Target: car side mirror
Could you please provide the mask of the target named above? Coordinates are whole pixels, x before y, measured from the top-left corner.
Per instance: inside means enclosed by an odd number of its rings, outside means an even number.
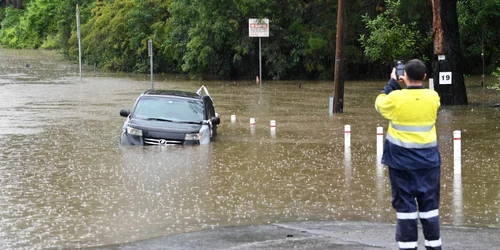
[[[211,122],[213,125],[217,125],[220,124],[220,118],[215,116],[211,118]]]
[[[128,117],[130,114],[130,110],[128,109],[121,109],[120,112],[120,116],[124,117]]]

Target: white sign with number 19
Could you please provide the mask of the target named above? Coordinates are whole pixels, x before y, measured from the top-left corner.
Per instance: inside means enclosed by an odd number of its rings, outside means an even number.
[[[439,72],[439,84],[443,85],[444,84],[452,84],[452,72]]]

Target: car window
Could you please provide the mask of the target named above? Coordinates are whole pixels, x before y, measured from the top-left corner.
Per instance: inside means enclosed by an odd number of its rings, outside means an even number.
[[[204,112],[203,108],[203,104],[201,101],[180,99],[173,99],[154,97],[143,96],[138,102],[135,108],[134,113],[134,117],[139,118],[145,119],[152,118],[156,118],[172,120],[177,121],[202,121]]]

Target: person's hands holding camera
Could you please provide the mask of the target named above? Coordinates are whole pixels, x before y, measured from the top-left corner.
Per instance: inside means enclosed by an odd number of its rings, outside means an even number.
[[[397,60],[395,66],[393,69],[393,73],[395,76],[395,78],[394,79],[400,83],[403,82],[403,78],[405,73],[404,68],[404,64],[402,60]],[[391,76],[392,78],[392,73]]]
[[[396,73],[396,69],[395,66],[392,70],[391,75],[391,77],[389,81],[385,86],[382,91],[382,93],[387,94],[395,90],[400,90],[401,88],[398,82],[402,82],[402,78],[401,80],[400,76],[398,80],[398,76]]]
[[[403,82],[403,75],[398,75],[396,72],[396,68],[393,68],[391,74],[391,78],[395,80],[399,83]]]

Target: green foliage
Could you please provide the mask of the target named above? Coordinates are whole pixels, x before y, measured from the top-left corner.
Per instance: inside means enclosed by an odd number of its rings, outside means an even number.
[[[60,48],[60,43],[61,39],[57,34],[56,36],[52,35],[48,35],[43,42],[40,47],[42,49],[48,49],[48,50],[52,49],[56,49]]]
[[[484,50],[485,67],[487,72],[492,72],[500,63],[500,35],[498,25],[500,22],[500,0],[462,0],[457,2],[457,9],[460,32],[461,45],[464,53],[464,57],[468,64],[465,68],[466,73],[473,73],[477,74],[482,72],[482,55]]]
[[[0,43],[16,48],[37,48],[42,47],[48,49],[53,49],[60,48],[62,44],[64,48],[69,37],[71,30],[75,22],[75,8],[76,4],[74,0],[61,0],[57,1],[47,0],[33,0],[24,2],[25,10],[6,8],[6,17],[2,21],[0,33]],[[78,2],[90,2],[93,0],[86,0]]]
[[[82,26],[82,33],[84,48],[84,54],[86,62],[109,71],[144,72],[149,72],[148,40],[152,39],[155,44],[159,42],[153,37],[153,27],[158,29],[158,22],[167,18],[167,14],[166,5],[161,0],[151,1],[129,0],[117,0],[110,3],[102,3],[96,4],[92,11],[92,17],[87,23]]]
[[[333,66],[335,27],[335,1],[286,1],[257,0],[251,1],[233,1],[207,0],[203,1],[187,0],[177,0],[170,5],[169,10],[172,16],[168,21],[165,48],[182,69],[193,77],[208,75],[227,78],[235,75],[254,76],[259,73],[259,38],[248,38],[248,18],[268,18],[270,22],[270,38],[261,38],[262,44],[262,56],[263,68],[266,78],[279,79],[301,77],[308,75],[326,75],[331,78]]]
[[[0,23],[1,23],[5,16],[5,7],[1,6],[0,7]]]
[[[381,14],[372,19],[367,15],[363,15],[363,20],[366,24],[366,27],[368,31],[367,35],[362,34],[359,39],[364,49],[365,55],[372,60],[381,62],[387,65],[391,65],[397,59],[403,59],[420,58],[425,60],[426,55],[422,53],[432,40],[430,36],[420,33],[416,22],[403,23],[399,17],[401,4],[401,0],[386,0],[387,10]]]
[[[37,48],[43,43],[43,38],[50,34],[56,33],[57,21],[54,17],[55,10],[54,7],[59,6],[59,3],[54,3],[47,0],[39,0],[37,1],[32,1],[26,5],[26,12],[24,12],[16,22],[7,23],[3,23],[2,28],[9,32],[4,36],[2,33],[2,43],[7,44],[12,47],[21,48]],[[19,9],[17,13],[22,13]],[[12,32],[14,28],[16,32]]]
[[[16,29],[16,25],[20,22],[22,15],[22,10],[16,9],[11,8],[13,7],[9,7],[5,9],[5,14],[1,24],[0,35],[0,43],[15,48],[18,41],[18,37],[22,34],[20,31]]]
[[[302,17],[296,19],[291,26],[290,32],[294,35],[290,37],[296,40],[291,42],[291,46],[296,48],[295,53],[296,66],[291,70],[299,72],[303,71],[308,76],[316,77],[316,74],[319,78],[328,79],[333,78],[333,73],[335,61],[335,52],[337,21],[337,1],[312,1],[300,8],[296,8],[296,15]],[[345,58],[352,58],[349,53],[345,53]],[[352,29],[345,28],[347,34]],[[347,44],[353,43],[347,39]],[[347,21],[346,26],[350,25]]]
[[[76,4],[79,4],[82,35],[83,62],[106,70],[145,73],[149,72],[148,39],[154,41],[154,72],[187,73],[193,78],[254,78],[259,72],[259,39],[248,37],[248,18],[268,18],[270,22],[270,38],[262,38],[262,68],[265,79],[332,79],[335,62],[335,55],[337,20],[337,0],[288,0],[282,1],[264,0],[59,0],[24,0],[24,10],[0,7],[0,44],[16,48],[33,48],[58,49],[70,59],[78,60],[78,41],[76,35]],[[400,0],[348,0],[345,30],[344,59],[348,76],[368,77],[385,75],[385,67],[395,59],[426,58],[433,54],[431,39],[432,12],[428,1]],[[465,68],[473,73],[478,72],[482,61],[480,54],[484,47],[487,72],[493,71],[500,63],[500,35],[496,26],[500,19],[498,0],[458,0],[458,10],[462,44],[468,64]]]
[[[308,55],[309,56],[304,58],[306,59],[305,66],[307,71],[322,70],[324,70],[324,65],[320,62],[322,61],[314,61],[310,59],[315,58],[321,58],[321,56],[327,53],[328,45],[328,41],[320,37],[309,37],[307,45],[308,45],[308,47],[304,49],[304,55]]]
[[[492,73],[496,78],[497,76],[497,80],[498,80],[496,84],[486,87],[489,89],[500,90],[500,67],[496,69],[497,70]]]
[[[109,70],[117,70],[121,67],[127,69],[126,63],[133,63],[123,60],[124,56],[128,51],[124,51],[128,47],[126,42],[129,41],[128,37],[122,35],[127,33],[125,31],[126,20],[124,14],[133,8],[131,1],[127,0],[118,0],[109,5],[101,4],[96,5],[92,11],[93,17],[89,22],[82,26],[82,43],[85,44],[84,52],[87,63]]]
[[[203,1],[189,0],[180,0],[172,2],[169,7],[169,11],[172,15],[167,24],[167,29],[165,43],[165,50],[170,52],[174,59],[180,66],[183,71],[189,73],[193,78],[205,75],[227,78],[230,76],[234,68],[242,66],[244,69],[243,59],[249,54],[250,39],[247,38],[248,34],[246,22],[248,21],[240,12],[239,6],[243,10],[247,9],[245,1],[237,5],[233,1],[223,0],[207,0]]]

